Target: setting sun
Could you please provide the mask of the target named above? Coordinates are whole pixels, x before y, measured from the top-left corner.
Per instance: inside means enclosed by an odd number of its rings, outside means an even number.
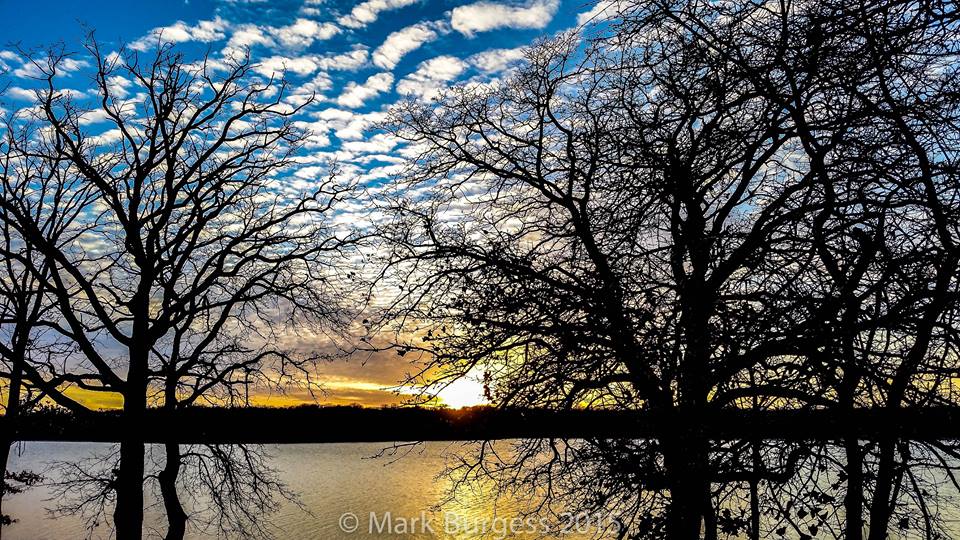
[[[460,408],[474,406],[488,403],[484,396],[484,389],[482,383],[470,378],[462,378],[454,382],[439,392],[437,396],[443,404],[451,408]]]

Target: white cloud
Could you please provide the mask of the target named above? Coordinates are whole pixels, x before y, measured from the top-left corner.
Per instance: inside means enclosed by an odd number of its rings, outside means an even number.
[[[107,88],[110,95],[116,98],[125,98],[129,93],[128,88],[133,85],[131,81],[119,75],[112,75],[107,78]]]
[[[351,71],[359,68],[366,64],[369,58],[369,52],[367,48],[356,48],[349,52],[331,56],[321,57],[318,62],[319,68],[327,70],[332,70]]]
[[[113,128],[88,138],[88,142],[93,145],[105,145],[117,142],[123,138],[122,131],[118,128]]]
[[[81,69],[91,65],[87,60],[79,60],[67,57],[60,60],[56,67],[58,75],[68,75]],[[21,66],[12,72],[14,76],[22,78],[41,78],[45,76],[42,70],[35,64],[29,60],[24,60]]]
[[[14,86],[7,89],[6,94],[14,99],[29,101],[35,101],[37,98],[36,90],[32,89],[27,89],[20,87]]]
[[[273,39],[268,33],[266,29],[254,24],[244,24],[237,27],[232,33],[227,45],[228,48],[249,48],[257,45],[272,46],[276,45]]]
[[[511,49],[492,49],[475,54],[468,58],[468,62],[473,65],[478,69],[486,73],[497,73],[502,71],[514,64],[525,59],[527,51],[527,47],[520,47]]]
[[[617,0],[598,0],[591,10],[579,14],[577,18],[577,25],[583,25],[589,22],[596,22],[609,17],[616,13],[616,10],[611,8],[619,9]]]
[[[281,56],[277,55],[261,59],[254,69],[259,73],[265,76],[271,76],[280,75],[287,72],[294,73],[300,76],[305,76],[315,72],[319,68],[318,59],[315,55],[311,55],[294,57]]]
[[[355,82],[350,82],[337,100],[337,104],[344,107],[353,108],[361,107],[366,101],[375,97],[381,93],[389,91],[392,86],[394,81],[394,76],[390,73],[384,72],[370,76],[362,85]]]
[[[310,19],[298,18],[291,24],[279,27],[250,24],[244,24],[235,26],[223,53],[226,57],[235,57],[241,55],[243,51],[259,45],[271,48],[280,48],[292,50],[300,50],[310,46],[314,41],[331,39],[342,31],[339,27],[330,22],[320,23]]]
[[[303,141],[304,146],[311,149],[320,148],[325,148],[331,144],[330,138],[326,132],[319,131],[315,131],[312,129],[308,129],[307,134]],[[309,126],[311,124],[304,124]]]
[[[319,70],[355,70],[366,64],[370,52],[364,48],[357,48],[349,52],[331,56],[312,55],[292,56],[276,55],[262,59],[254,68],[256,72],[268,77],[281,75],[285,73],[293,73],[299,76],[307,76]]]
[[[385,133],[379,133],[363,140],[349,141],[342,144],[342,149],[348,152],[363,153],[378,153],[380,154],[391,151],[397,145],[399,141],[395,136]]]
[[[559,0],[533,0],[525,5],[512,5],[483,1],[454,8],[451,14],[451,24],[454,29],[470,38],[477,33],[505,27],[537,29],[544,28],[552,19],[556,12],[559,5]]]
[[[111,118],[108,112],[101,108],[83,112],[79,117],[79,125],[84,126],[100,123],[110,119]]]
[[[219,16],[212,20],[201,20],[194,24],[189,24],[183,21],[178,21],[170,26],[154,28],[143,37],[129,44],[129,48],[139,51],[146,51],[156,46],[159,42],[168,43],[178,43],[196,41],[208,43],[225,39],[225,32],[230,24]]]
[[[385,113],[378,111],[366,113],[358,113],[348,110],[333,108],[328,108],[312,114],[316,121],[309,124],[310,128],[324,132],[332,131],[340,140],[356,140],[363,139],[366,131],[375,123],[385,119]]]
[[[361,164],[370,164],[376,162],[381,162],[395,165],[400,164],[405,164],[406,160],[398,156],[387,154],[369,154],[356,158],[354,161]]]
[[[372,58],[374,64],[384,69],[393,69],[403,56],[418,48],[424,43],[437,38],[437,33],[434,29],[435,23],[419,23],[390,34],[379,48],[374,51]]]
[[[308,82],[301,84],[296,87],[295,92],[299,94],[318,94],[324,92],[332,87],[332,81],[329,75],[325,72],[321,72]]]
[[[19,62],[20,60],[19,56],[15,53],[11,51],[4,50],[0,50],[0,73],[3,73],[11,69],[9,62]]]
[[[322,24],[310,19],[299,18],[290,25],[271,29],[273,34],[282,45],[289,48],[304,48],[309,46],[316,40],[327,40],[339,33],[342,30],[333,23],[327,22]]]
[[[60,95],[64,96],[70,99],[82,99],[88,97],[87,93],[81,90],[74,89],[70,88],[57,89],[56,93]]]
[[[323,166],[307,166],[299,169],[293,174],[297,177],[307,179],[313,179],[326,176],[330,174],[330,170],[329,167]]]
[[[44,76],[43,71],[30,61],[26,61],[19,67],[13,70],[12,74],[17,77],[24,78],[40,78]]]
[[[419,0],[367,0],[355,6],[348,15],[343,16],[338,19],[339,24],[352,28],[361,28],[375,21],[378,17],[380,12],[384,11],[397,9],[411,5]]]
[[[429,100],[435,97],[437,93],[446,87],[446,83],[455,79],[467,68],[467,64],[458,58],[451,56],[441,56],[422,62],[418,67],[416,71],[406,77],[397,84],[397,92],[403,95],[413,95],[425,100]]]

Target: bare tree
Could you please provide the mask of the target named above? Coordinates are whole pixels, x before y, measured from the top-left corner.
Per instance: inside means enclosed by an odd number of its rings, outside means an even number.
[[[285,184],[281,173],[296,162],[301,135],[290,120],[301,109],[284,104],[286,83],[257,79],[248,58],[205,59],[191,65],[169,45],[160,43],[152,54],[102,54],[92,37],[87,48],[96,65],[96,108],[90,109],[58,89],[56,78],[63,54],[33,61],[44,77],[37,94],[42,124],[54,150],[46,159],[67,164],[61,188],[65,197],[90,194],[82,215],[85,231],[67,246],[48,241],[24,199],[5,200],[3,209],[8,224],[50,267],[46,290],[63,321],[50,326],[79,347],[82,359],[70,368],[70,380],[89,391],[121,393],[127,431],[123,433],[115,486],[117,492],[114,522],[119,538],[140,538],[143,509],[144,447],[139,432],[148,404],[187,405],[206,398],[230,404],[236,397],[236,387],[257,382],[250,374],[282,384],[309,372],[315,357],[275,347],[270,340],[292,325],[335,326],[341,314],[330,294],[336,256],[351,240],[336,235],[326,224],[329,211],[351,188],[329,177],[302,191]],[[84,119],[91,114],[100,115],[110,127],[92,135]],[[130,83],[119,93],[113,83],[119,77]],[[58,372],[45,375],[46,382],[65,375]],[[171,528],[180,529],[183,521],[178,518]]]
[[[473,370],[484,372],[496,403],[553,407],[610,406],[696,414],[709,406],[709,396],[731,375],[781,353],[784,340],[772,301],[791,280],[763,280],[763,274],[796,255],[779,250],[773,240],[789,220],[811,208],[804,200],[814,186],[813,177],[786,169],[793,134],[786,111],[765,101],[740,74],[720,70],[686,41],[662,35],[649,38],[657,47],[580,48],[574,36],[540,46],[531,56],[529,66],[500,88],[452,90],[438,106],[414,106],[395,117],[395,133],[426,149],[407,176],[412,187],[431,188],[431,196],[396,204],[397,226],[385,233],[397,250],[393,263],[404,269],[402,307],[435,324],[422,345],[409,345],[436,354],[425,374],[458,377]],[[710,500],[707,442],[680,431],[657,446],[665,461],[671,505],[669,532],[676,538],[696,537],[703,526],[716,531]],[[451,210],[465,214],[457,221],[442,219]]]
[[[6,398],[3,408],[5,419],[12,423],[48,396],[59,404],[77,412],[85,410],[82,406],[60,392],[58,386],[69,383],[69,374],[53,380],[40,375],[69,355],[70,347],[49,330],[50,321],[57,319],[55,310],[44,291],[50,270],[38,252],[21,237],[0,208],[0,253],[4,261],[0,273],[0,363],[4,368],[0,375],[4,382]],[[47,147],[32,123],[14,115],[5,125],[0,166],[0,188],[5,201],[20,200],[38,225],[42,235],[51,242],[62,246],[72,241],[78,230],[74,223],[86,202],[86,196],[81,192],[75,197],[63,197],[61,192],[63,167],[61,162],[47,160],[42,157]],[[4,473],[0,497],[12,487],[6,482],[15,480],[13,473],[7,471],[7,464],[14,433],[9,431],[0,442],[0,460]]]
[[[817,175],[822,207],[798,228],[797,239],[810,239],[809,250],[817,255],[794,298],[806,300],[813,324],[805,339],[821,345],[805,354],[797,372],[817,382],[803,392],[827,398],[843,409],[865,406],[895,407],[953,403],[944,391],[957,370],[955,337],[950,329],[956,316],[956,228],[955,159],[957,74],[943,67],[955,63],[957,22],[951,6],[939,3],[896,2],[856,5],[830,1],[816,4],[746,4],[729,10],[696,3],[681,5],[653,2],[643,4],[633,22],[670,20],[697,39],[702,46],[743,71],[770,98],[792,111],[809,168]],[[892,440],[881,443],[870,515],[870,538],[884,538],[890,526],[891,492],[909,493],[906,460],[894,465],[895,448],[904,446]],[[865,454],[856,441],[847,441],[846,538],[860,538]],[[739,31],[730,35],[715,31],[719,19],[738,21]],[[916,448],[917,454],[927,456],[932,449]]]
[[[676,413],[692,418],[718,407],[841,407],[943,403],[945,381],[957,372],[953,327],[957,265],[952,258],[957,213],[953,159],[955,16],[942,4],[744,3],[656,2],[625,3],[607,31],[588,41],[569,35],[533,48],[524,69],[488,87],[453,88],[433,104],[409,104],[395,112],[390,129],[421,152],[403,175],[391,210],[396,220],[384,229],[399,298],[388,318],[399,323],[399,351],[425,354],[421,381],[439,383],[472,374],[483,379],[495,404],[553,407],[614,407]],[[670,496],[664,524],[646,524],[675,538],[717,537],[725,516],[718,516],[716,483],[752,468],[753,491],[759,496],[759,481],[785,482],[783,471],[799,470],[800,457],[711,443],[679,427],[654,443],[632,447],[620,463],[664,463],[647,485]],[[874,539],[887,533],[891,504],[910,475],[890,457],[900,443],[880,443],[870,522]],[[848,538],[859,536],[868,467],[874,466],[857,440],[846,445]],[[809,448],[813,471],[835,455],[815,445]],[[754,502],[750,528],[759,536],[758,505]],[[819,525],[794,522],[800,536]],[[739,462],[743,452],[755,456],[752,464]]]

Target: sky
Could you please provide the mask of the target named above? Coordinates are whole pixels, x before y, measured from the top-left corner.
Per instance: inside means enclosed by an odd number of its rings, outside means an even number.
[[[396,174],[404,158],[402,144],[374,128],[389,107],[406,97],[428,101],[443,88],[456,84],[503,78],[522,59],[524,47],[543,37],[577,27],[601,9],[585,0],[368,0],[356,3],[339,0],[192,0],[142,1],[98,0],[44,1],[0,0],[0,70],[7,71],[11,82],[0,108],[10,110],[28,106],[33,97],[30,67],[19,51],[37,51],[61,42],[67,50],[81,52],[85,34],[93,29],[102,50],[131,49],[149,51],[161,40],[174,43],[187,54],[220,56],[248,48],[263,77],[283,75],[291,84],[294,101],[314,92],[318,97],[296,120],[311,133],[306,148],[308,158],[292,175],[305,184],[325,173],[323,164],[335,159],[347,173],[370,185]],[[377,406],[404,400],[392,389],[411,368],[407,360],[387,353],[363,359],[324,364],[321,374],[326,391],[320,402]],[[452,407],[481,403],[483,387],[476,382],[460,381],[439,396]],[[67,86],[81,92],[90,86],[90,63],[78,53],[67,68]],[[288,405],[314,401],[307,393],[293,392],[285,395],[257,394],[253,400],[259,404]],[[119,404],[119,395],[79,395],[94,405],[107,407]],[[352,220],[349,207],[339,218],[342,222]]]

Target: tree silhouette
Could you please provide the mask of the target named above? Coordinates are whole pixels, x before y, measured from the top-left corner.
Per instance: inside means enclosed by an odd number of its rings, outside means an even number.
[[[388,127],[418,150],[389,208],[395,220],[384,228],[396,285],[401,348],[427,354],[422,379],[444,382],[470,374],[482,377],[498,406],[613,407],[697,415],[721,407],[894,407],[945,402],[949,378],[957,374],[953,320],[957,302],[955,156],[955,17],[950,7],[939,3],[718,3],[654,1],[618,4],[620,12],[586,42],[577,33],[544,42],[529,53],[526,66],[499,84],[451,89],[434,104],[409,104],[396,110]],[[670,493],[664,524],[647,524],[673,538],[716,538],[722,528],[712,481],[737,476],[724,471],[737,453],[678,427],[657,441],[631,448],[621,461],[662,463],[659,491]],[[866,477],[874,478],[870,508],[871,539],[884,536],[909,468],[896,440],[880,441],[875,465],[856,440],[847,440],[847,538],[859,538]]]
[[[187,405],[206,399],[223,403],[236,402],[240,386],[267,380],[279,385],[309,373],[316,357],[285,349],[271,340],[292,324],[312,328],[336,325],[341,314],[330,294],[336,255],[352,240],[338,237],[325,224],[331,208],[352,189],[331,176],[306,192],[287,189],[277,175],[294,164],[302,135],[290,119],[301,109],[284,104],[286,83],[255,78],[248,57],[190,63],[169,45],[159,42],[152,53],[103,54],[92,36],[86,48],[96,62],[96,108],[91,110],[58,89],[56,75],[65,55],[56,53],[33,62],[44,78],[37,94],[40,121],[52,151],[42,158],[64,166],[55,187],[66,200],[82,200],[82,229],[68,245],[50,241],[26,199],[11,193],[3,200],[4,221],[38,256],[30,273],[49,272],[45,290],[63,322],[48,325],[78,348],[83,357],[60,371],[37,375],[35,384],[49,386],[58,399],[65,399],[61,379],[91,391],[121,393],[127,432],[121,434],[114,517],[118,538],[141,537],[144,448],[139,432],[148,404]],[[92,135],[83,118],[94,113],[104,117],[110,128]],[[176,515],[170,537],[181,537],[185,516]],[[112,83],[117,76],[129,81],[131,88],[119,93]],[[171,466],[166,478],[175,484],[177,467]],[[178,462],[174,445],[168,446],[173,462]]]
[[[14,420],[47,397],[51,397],[58,404],[76,412],[84,411],[81,405],[58,391],[58,386],[72,380],[70,373],[48,378],[51,368],[71,352],[71,347],[48,328],[57,322],[56,311],[47,297],[46,285],[50,272],[40,253],[24,240],[0,208],[0,253],[4,261],[0,273],[0,364],[5,367],[0,377],[5,380],[4,417]],[[79,192],[75,198],[61,197],[64,169],[62,162],[42,158],[49,147],[37,134],[36,124],[14,114],[5,124],[0,182],[5,200],[20,200],[46,240],[62,247],[76,238],[76,221],[86,202],[85,194]],[[5,433],[0,443],[0,460],[4,473],[0,490],[0,502],[4,493],[18,491],[12,483],[35,483],[36,477],[27,472],[21,474],[7,473],[7,464],[11,445],[15,440],[12,433]]]

